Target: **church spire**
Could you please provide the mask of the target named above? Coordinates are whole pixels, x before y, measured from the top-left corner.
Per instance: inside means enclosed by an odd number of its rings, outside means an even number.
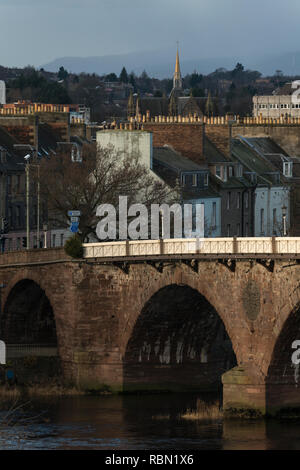
[[[177,51],[176,58],[175,71],[173,77],[173,89],[182,89],[182,79],[181,75],[179,59],[178,44],[177,45]]]

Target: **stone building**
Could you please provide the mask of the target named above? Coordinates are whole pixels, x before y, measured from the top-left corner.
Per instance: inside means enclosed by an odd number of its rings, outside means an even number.
[[[300,103],[299,94],[296,90],[300,87],[293,88],[292,83],[288,83],[281,88],[274,91],[272,95],[259,96],[257,95],[253,97],[253,116],[256,117],[261,115],[264,118],[296,117],[300,117]]]
[[[177,181],[179,182],[181,194],[181,204],[190,204],[194,207],[198,204],[204,204],[204,237],[221,237],[221,197],[214,189],[211,183],[209,170],[206,164],[199,165],[181,155],[172,148],[166,146],[153,149],[153,169],[165,182],[171,186],[175,186]]]
[[[279,167],[273,164],[274,160],[277,160],[279,148],[271,139],[257,138],[249,138],[241,137],[238,139],[233,139],[232,152],[233,157],[243,165],[243,173],[245,178],[252,183],[252,195],[254,234],[255,237],[273,236],[282,236],[290,233],[292,223],[291,220],[291,182],[284,164],[290,162],[289,157],[283,155],[283,149],[281,156],[283,161]]]

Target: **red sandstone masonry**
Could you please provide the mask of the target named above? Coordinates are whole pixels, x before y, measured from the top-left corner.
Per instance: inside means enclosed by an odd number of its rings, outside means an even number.
[[[45,250],[35,250],[7,253],[0,256],[0,283],[5,285],[1,290],[2,312],[10,292],[17,283],[25,279],[33,280],[43,289],[52,306],[56,322],[59,351],[63,364],[65,377],[79,386],[107,384],[117,389],[123,389],[123,359],[135,325],[147,301],[162,288],[175,284],[189,286],[205,297],[222,319],[233,346],[239,364],[252,364],[255,372],[251,376],[269,377],[269,368],[280,333],[291,317],[292,310],[300,307],[300,266],[287,260],[276,261],[273,273],[260,264],[246,260],[237,262],[235,273],[215,260],[200,261],[197,273],[184,264],[168,262],[164,266],[163,272],[159,272],[150,265],[142,263],[131,265],[128,274],[113,265],[87,264],[86,260],[70,260],[61,248]],[[260,408],[263,396],[258,393],[261,382],[250,381],[244,389],[237,383],[226,382],[225,396],[229,403],[236,401],[242,393],[246,393]],[[284,393],[285,404],[294,403],[297,397],[292,392],[296,386],[291,383],[275,385],[273,379],[268,382],[268,398],[280,403],[280,393]],[[295,314],[284,338],[288,353],[295,334],[299,315]],[[249,283],[257,286],[258,296],[252,300],[247,294]],[[249,301],[251,309],[257,309],[257,320],[250,320],[247,315]],[[168,368],[168,377],[175,379],[180,370]],[[195,380],[192,373],[189,380]],[[251,386],[256,393],[251,393]]]
[[[149,131],[153,133],[153,147],[161,147],[165,145],[170,145],[177,151],[183,155],[198,163],[203,163],[203,132],[204,126],[200,123],[153,123],[149,122],[143,124],[144,130]]]
[[[205,133],[206,135],[214,144],[225,156],[229,156],[230,152],[230,128],[228,124],[224,125],[206,125],[205,128]]]
[[[0,265],[9,265],[27,263],[42,263],[52,261],[52,262],[62,260],[73,260],[65,252],[64,248],[52,248],[50,249],[41,249],[27,250],[7,252],[0,255]]]

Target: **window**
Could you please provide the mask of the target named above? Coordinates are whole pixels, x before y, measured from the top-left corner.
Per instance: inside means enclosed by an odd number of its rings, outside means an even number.
[[[238,192],[237,195],[237,209],[241,208],[240,207],[240,192]]]
[[[12,218],[12,209],[11,205],[8,209],[8,218],[9,226],[12,226],[13,225],[12,221],[13,223]]]
[[[208,173],[207,173],[205,174],[204,175],[204,186],[208,186]]]
[[[253,172],[250,174],[251,183],[253,184],[257,184],[257,174]]]
[[[230,224],[227,224],[227,237],[230,237]]]
[[[197,174],[193,174],[192,177],[192,186],[196,187],[197,185]]]
[[[53,234],[52,237],[52,247],[55,247],[56,245],[56,234]]]
[[[245,208],[248,209],[249,205],[249,194],[247,191],[245,194]]]
[[[245,225],[245,235],[246,237],[249,236],[249,225],[247,222]]]
[[[20,193],[21,189],[21,175],[17,175],[17,192]]]
[[[16,223],[19,228],[21,225],[21,211],[20,206],[16,206]]]
[[[237,224],[236,232],[236,236],[239,237],[240,235],[240,223]]]
[[[288,177],[292,177],[292,162],[284,162],[283,165],[283,172],[284,176]]]
[[[215,173],[217,177],[221,178],[221,166],[219,165],[217,166],[216,167],[216,173]]]
[[[216,226],[216,202],[213,202],[212,213],[212,228],[215,228]]]
[[[233,167],[229,166],[231,167],[228,167],[228,176],[229,178],[233,176]]]
[[[261,209],[260,214],[260,230],[261,234],[264,234],[264,209]]]
[[[7,178],[7,191],[9,195],[11,192],[12,179],[11,175],[8,175]]]
[[[228,192],[227,195],[227,210],[231,209],[230,208],[230,202],[231,196],[231,192]]]
[[[63,232],[60,236],[60,244],[63,248],[64,244],[64,236]]]
[[[238,165],[236,171],[236,176],[240,178],[241,177],[243,176],[243,169],[242,165]]]
[[[273,234],[276,234],[276,227],[277,221],[276,208],[274,208],[273,211]]]

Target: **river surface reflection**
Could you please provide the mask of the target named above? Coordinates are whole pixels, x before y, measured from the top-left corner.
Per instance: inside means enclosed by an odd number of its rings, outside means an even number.
[[[27,408],[21,421],[17,420],[9,425],[1,424],[0,429],[0,449],[107,449],[111,450],[176,449],[300,449],[300,421],[295,422],[281,421],[229,420],[200,421],[179,419],[179,415],[188,409],[196,406],[197,395],[168,395],[79,397],[33,402]],[[0,422],[5,413],[4,409],[0,414]]]

